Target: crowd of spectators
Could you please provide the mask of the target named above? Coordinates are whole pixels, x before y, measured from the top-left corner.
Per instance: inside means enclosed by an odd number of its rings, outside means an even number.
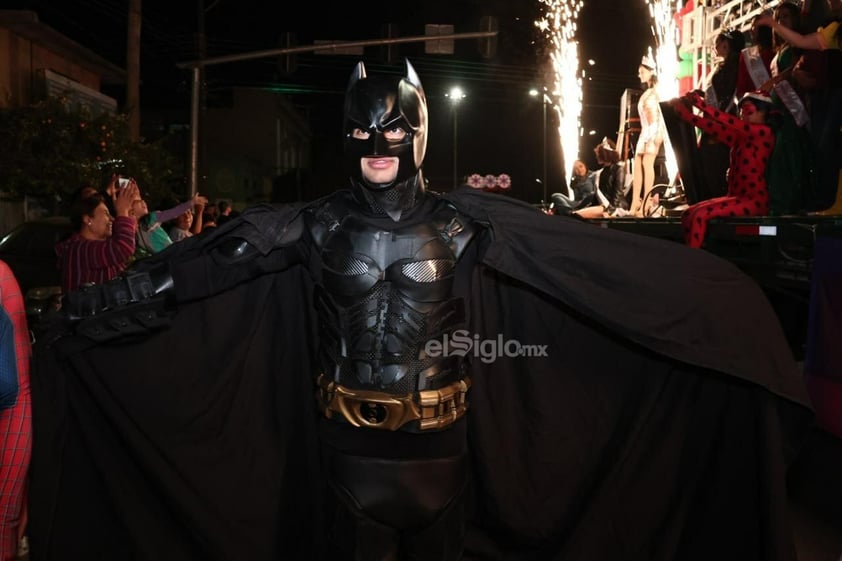
[[[220,216],[231,217],[232,209],[228,200],[210,206],[208,199],[198,193],[188,200],[176,203],[164,210],[150,210],[140,186],[132,179],[124,179],[114,173],[101,192],[89,185],[80,189],[70,209],[70,217],[73,233],[56,245],[57,265],[60,272],[63,293],[76,290],[88,284],[100,284],[117,276],[134,261],[164,250],[171,244],[199,234],[206,229],[216,226]]]
[[[199,195],[162,211],[149,211],[140,186],[132,179],[121,181],[119,175],[111,175],[102,191],[90,186],[83,187],[74,195],[69,211],[72,233],[55,245],[62,294],[77,290],[89,284],[101,284],[116,277],[135,261],[216,226],[220,216],[228,219],[236,214],[227,200],[209,204],[207,198]],[[0,389],[0,523],[0,560],[15,559],[26,549],[25,529],[27,516],[25,500],[27,476],[31,454],[31,411],[29,378],[30,348],[30,332],[19,285],[7,264],[0,260]]]

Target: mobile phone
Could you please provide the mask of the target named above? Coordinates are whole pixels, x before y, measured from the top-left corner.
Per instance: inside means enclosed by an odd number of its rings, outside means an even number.
[[[118,189],[121,189],[125,187],[129,184],[130,180],[131,179],[125,178],[118,178]]]

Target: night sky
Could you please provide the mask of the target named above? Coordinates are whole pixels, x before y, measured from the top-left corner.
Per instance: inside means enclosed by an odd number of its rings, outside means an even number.
[[[508,173],[513,177],[513,194],[532,203],[541,199],[542,186],[534,181],[542,176],[542,106],[527,94],[531,86],[551,85],[543,80],[547,47],[533,24],[544,7],[536,0],[431,0],[415,3],[402,1],[332,2],[305,2],[292,8],[291,2],[262,2],[246,0],[204,0],[207,55],[215,56],[281,47],[286,32],[291,32],[297,45],[310,45],[316,40],[365,40],[383,37],[384,24],[395,23],[401,36],[424,35],[424,23],[453,24],[457,33],[478,31],[481,15],[497,15],[500,33],[494,58],[482,58],[476,40],[457,41],[454,55],[427,55],[420,44],[400,45],[396,64],[386,64],[381,47],[368,47],[363,58],[370,72],[396,72],[404,55],[413,63],[424,85],[430,111],[430,136],[425,171],[434,188],[448,189],[452,183],[453,157],[453,113],[445,94],[452,85],[460,85],[468,95],[458,109],[458,173]],[[594,59],[584,86],[583,130],[597,132],[582,141],[582,156],[594,167],[591,149],[604,135],[615,137],[619,119],[619,100],[624,88],[637,87],[637,65],[647,45],[652,42],[645,0],[586,0],[579,21],[580,60]],[[340,146],[342,93],[358,56],[297,55],[295,72],[289,74],[276,59],[218,65],[208,69],[207,82],[210,96],[232,84],[265,87],[284,92],[307,115],[315,132],[314,159],[325,164],[336,160]],[[175,64],[196,59],[200,0],[143,0],[141,100],[144,108],[165,106],[188,117],[190,100],[189,75]],[[99,0],[1,0],[0,7],[35,10],[42,21],[124,68],[127,1]],[[550,192],[561,187],[563,172],[553,111],[548,112],[547,162]],[[340,181],[344,178],[326,176],[323,182]],[[119,99],[123,92],[105,90]]]

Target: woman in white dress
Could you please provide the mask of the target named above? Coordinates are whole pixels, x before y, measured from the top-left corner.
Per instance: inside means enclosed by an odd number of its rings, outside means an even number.
[[[665,127],[659,103],[659,98],[655,88],[657,81],[654,61],[648,56],[644,56],[639,67],[638,74],[641,84],[645,88],[638,102],[638,112],[641,128],[634,155],[632,193],[630,215],[641,217],[645,215],[644,205],[654,185],[655,175],[655,160],[664,141]]]

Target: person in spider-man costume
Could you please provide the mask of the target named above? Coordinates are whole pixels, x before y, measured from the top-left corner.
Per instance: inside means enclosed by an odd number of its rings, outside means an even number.
[[[739,101],[739,117],[710,106],[705,102],[700,92],[694,91],[674,100],[671,104],[681,118],[723,143],[731,147],[728,174],[728,190],[726,195],[705,200],[691,205],[682,212],[681,220],[687,245],[696,248],[703,247],[708,223],[713,218],[735,216],[741,217],[766,215],[769,210],[769,197],[765,175],[767,165],[775,144],[775,134],[768,120],[772,108],[770,96],[761,91],[747,93]],[[699,108],[701,115],[694,113],[692,107]]]

